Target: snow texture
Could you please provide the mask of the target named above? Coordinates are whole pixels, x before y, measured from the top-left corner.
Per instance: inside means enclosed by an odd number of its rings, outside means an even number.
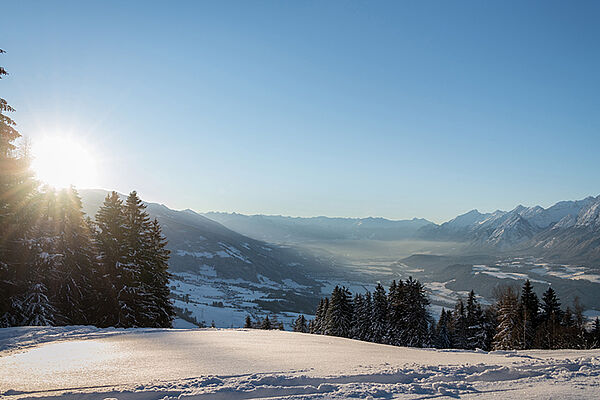
[[[0,328],[0,397],[8,399],[36,398],[41,399],[258,399],[273,398],[308,399],[376,399],[475,398],[480,399],[517,398],[595,399],[600,388],[600,350],[514,351],[493,352],[402,348],[325,336],[276,331],[244,330],[172,330],[156,329],[104,330],[86,327],[44,328]]]

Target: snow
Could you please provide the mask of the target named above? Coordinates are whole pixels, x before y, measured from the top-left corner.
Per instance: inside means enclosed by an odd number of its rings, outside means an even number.
[[[596,399],[600,384],[600,350],[518,351],[494,352],[421,349],[396,347],[325,336],[276,331],[199,329],[193,330],[122,330],[79,327],[53,328],[30,327],[0,329],[0,396],[9,399],[35,398],[100,399],[106,398],[131,399],[215,399],[282,398],[311,399],[382,398],[412,399],[419,398],[474,398],[481,399],[504,398],[567,398]]]
[[[499,279],[506,279],[519,280],[526,281],[528,278],[532,283],[537,283],[548,284],[548,282],[531,278],[525,273],[504,272],[499,269],[501,268],[484,265],[473,265],[473,274],[486,274],[495,277]]]
[[[536,268],[531,269],[531,272],[541,275],[547,275],[557,277],[562,279],[579,280],[586,280],[595,283],[600,283],[600,275],[589,273],[588,268],[581,266],[559,265],[537,264]]]

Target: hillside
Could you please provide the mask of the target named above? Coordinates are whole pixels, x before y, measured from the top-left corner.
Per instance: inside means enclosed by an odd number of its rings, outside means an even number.
[[[600,371],[600,354],[599,350],[579,351],[510,351],[506,352],[452,351],[395,347],[325,336],[275,331],[243,330],[162,330],[158,329],[102,330],[86,327],[42,328],[0,328],[0,395],[9,400],[29,398],[44,399],[90,399],[117,398],[121,400],[138,399],[255,399],[263,398],[341,399],[352,398],[395,399],[456,398],[493,399],[510,397],[518,390],[519,399],[562,398],[595,399],[597,394]]]
[[[275,313],[287,324],[300,312],[310,314],[315,308],[321,293],[321,283],[314,278],[328,275],[331,267],[331,261],[320,259],[293,247],[276,245],[253,239],[233,231],[216,222],[190,210],[176,211],[157,203],[146,203],[150,218],[157,218],[168,241],[168,248],[171,252],[170,270],[173,274],[172,287],[176,306],[182,310],[187,309],[198,322],[210,324],[213,320],[218,327],[241,326],[246,315],[251,315],[258,318],[270,313]],[[86,214],[94,216],[108,192],[103,190],[81,190],[81,194]]]

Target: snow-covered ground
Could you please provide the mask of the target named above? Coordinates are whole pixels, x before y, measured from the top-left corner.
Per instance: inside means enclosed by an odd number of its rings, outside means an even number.
[[[60,328],[14,328],[0,329],[0,397],[12,400],[24,398],[111,399],[238,399],[281,398],[306,399],[376,398],[423,399],[435,398],[494,399],[516,398],[523,399],[596,399],[600,390],[600,351],[533,351],[511,352],[445,351],[394,347],[332,337],[277,331],[243,330],[176,330],[154,329],[121,330],[80,327]]]
[[[273,293],[292,292],[310,296],[308,288],[290,279],[286,279],[281,283],[275,282],[261,275],[258,276],[260,282],[252,282],[241,279],[217,279],[215,270],[209,266],[204,266],[197,274],[185,273],[173,273],[170,285],[172,294],[175,296],[174,305],[181,310],[186,310],[199,322],[209,327],[213,322],[217,328],[243,327],[246,316],[250,315],[253,320],[259,320],[268,315],[271,319],[275,318],[279,321],[283,322],[286,329],[290,329],[299,313],[289,311],[274,313],[261,308],[256,302],[275,302],[280,300]],[[308,312],[303,314],[308,318],[313,318]]]

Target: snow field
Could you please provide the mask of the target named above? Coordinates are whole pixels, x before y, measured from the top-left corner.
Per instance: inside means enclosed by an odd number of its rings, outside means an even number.
[[[600,391],[600,351],[522,351],[492,352],[403,348],[324,336],[275,331],[247,330],[163,330],[141,329],[125,330],[68,327],[64,328],[9,328],[0,330],[0,395],[8,399],[38,398],[95,399],[255,399],[264,398],[322,399],[363,398],[381,399],[468,398],[572,398],[595,399]]]

